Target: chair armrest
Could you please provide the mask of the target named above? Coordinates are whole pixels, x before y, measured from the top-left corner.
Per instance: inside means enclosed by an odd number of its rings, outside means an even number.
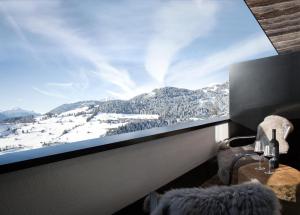
[[[229,185],[233,184],[232,183],[232,181],[233,171],[236,164],[241,158],[245,157],[249,157],[254,155],[258,155],[254,152],[252,153],[244,153],[240,154],[234,158],[231,164],[229,176]]]
[[[225,144],[231,147],[236,147],[243,146],[247,145],[252,144],[256,137],[257,136],[252,135],[250,136],[242,136],[234,137],[227,139],[224,140]]]

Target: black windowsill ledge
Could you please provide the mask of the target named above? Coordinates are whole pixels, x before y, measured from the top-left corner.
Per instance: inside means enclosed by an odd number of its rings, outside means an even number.
[[[9,153],[0,155],[0,174],[40,165],[72,158],[85,155],[128,146],[148,141],[179,134],[191,131],[213,126],[230,121],[228,117],[223,117],[221,118],[177,124],[172,126],[155,128],[146,130],[111,136],[77,142],[58,145],[35,149]]]

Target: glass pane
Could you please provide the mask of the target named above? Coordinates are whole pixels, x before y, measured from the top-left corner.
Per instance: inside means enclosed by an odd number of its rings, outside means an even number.
[[[191,121],[212,119],[228,115],[228,66],[235,62],[275,55],[276,52],[243,1],[229,0],[121,0],[117,1],[103,0],[99,1],[27,0],[0,1],[0,78],[1,82],[0,107],[0,153],[5,153],[97,138],[158,127],[162,127]]]

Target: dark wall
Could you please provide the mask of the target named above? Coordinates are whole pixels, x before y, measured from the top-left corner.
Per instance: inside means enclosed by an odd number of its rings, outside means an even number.
[[[293,97],[295,100],[295,104],[296,102],[299,106],[300,100],[299,102],[300,94],[300,59],[299,54],[300,56],[300,52],[299,52],[296,54],[292,55],[293,71],[293,80],[294,84],[292,85],[293,89]]]
[[[291,147],[289,152],[300,158],[299,149],[300,144],[296,145],[296,140],[300,141],[300,56],[300,52],[275,56],[236,64],[231,67],[229,81],[230,79],[230,117],[232,121],[229,126],[230,136],[244,135],[249,134],[255,134],[258,124],[267,116],[273,114],[279,115],[287,118],[295,125],[295,130],[290,136],[288,140]]]

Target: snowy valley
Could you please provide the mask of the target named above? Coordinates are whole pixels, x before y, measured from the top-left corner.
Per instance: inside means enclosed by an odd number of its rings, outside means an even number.
[[[66,143],[97,138],[109,135],[114,135],[158,127],[166,126],[189,121],[204,120],[228,115],[228,81],[223,84],[219,84],[197,90],[191,90],[172,87],[167,87],[153,90],[152,92],[140,95],[128,100],[92,101],[83,101],[70,104],[64,104],[42,115],[36,114],[33,112],[24,113],[19,117],[15,112],[13,117],[4,117],[5,113],[0,112],[0,140],[0,154],[22,150],[25,150]]]

